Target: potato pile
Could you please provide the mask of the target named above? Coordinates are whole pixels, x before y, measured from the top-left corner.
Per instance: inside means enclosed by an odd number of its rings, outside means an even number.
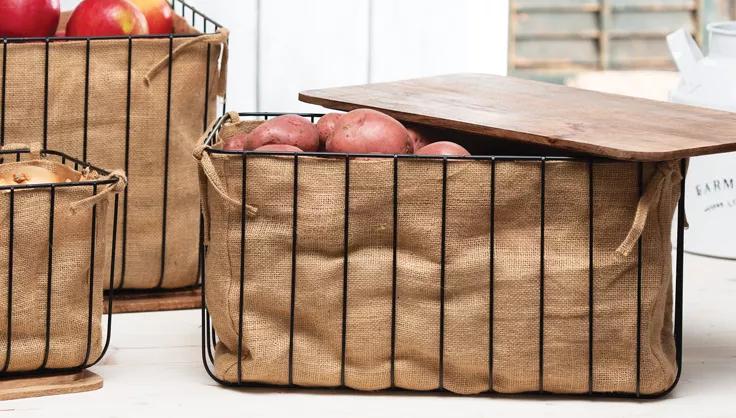
[[[416,129],[408,129],[397,120],[383,113],[370,109],[357,109],[344,114],[330,113],[324,116],[315,124],[298,115],[282,115],[264,122],[250,133],[234,135],[224,141],[223,149],[231,151],[293,152],[319,152],[365,154],[407,154],[449,156],[470,156],[470,152],[456,143],[426,137]]]

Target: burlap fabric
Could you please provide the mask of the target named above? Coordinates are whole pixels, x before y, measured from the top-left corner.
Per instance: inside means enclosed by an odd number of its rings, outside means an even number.
[[[488,161],[448,161],[447,178],[443,384],[450,391],[467,395],[492,390],[508,394],[539,390],[541,162],[497,161],[492,198],[492,164]],[[594,268],[593,391],[633,393],[636,389],[637,239],[643,235],[641,314],[641,394],[655,394],[668,389],[677,374],[671,321],[672,293],[670,229],[682,178],[678,162],[644,163],[644,195],[640,199],[637,163],[599,162],[593,167],[593,246]],[[340,384],[344,262],[345,160],[301,157],[298,164],[298,198],[293,356],[293,384],[308,386],[336,386]],[[249,155],[245,163],[248,215],[246,224],[242,381],[275,384],[288,384],[291,294],[294,157]],[[393,236],[393,159],[350,159],[345,365],[345,385],[364,391],[390,387]],[[587,393],[588,387],[589,174],[587,162],[547,161],[545,170],[544,265],[543,390],[557,393]],[[398,196],[395,355],[395,386],[415,390],[431,390],[440,387],[440,313],[442,161],[400,160],[398,164]],[[194,151],[200,162],[208,247],[206,286],[207,303],[219,340],[216,350],[215,374],[226,381],[237,381],[243,158],[209,153],[203,145]],[[221,135],[253,129],[253,121],[225,125]],[[491,199],[495,202],[491,229]]]
[[[103,285],[109,281],[109,243],[104,230],[106,224],[111,196],[125,188],[125,176],[117,172],[118,182],[112,185],[99,185],[95,195],[91,186],[56,187],[53,209],[50,188],[15,190],[14,196],[11,249],[10,228],[11,199],[9,190],[0,191],[0,365],[5,365],[9,350],[11,355],[6,372],[16,372],[36,370],[44,365],[48,332],[48,355],[45,368],[65,368],[78,367],[96,361],[101,351],[101,317],[103,310]],[[29,161],[0,163],[0,177],[15,172],[20,167],[35,166],[45,168],[71,181],[83,181],[100,179],[96,172],[76,172],[69,167],[44,158],[34,158]],[[88,335],[90,292],[92,292],[91,334]],[[96,236],[92,247],[93,207],[95,211]],[[10,348],[8,348],[8,324],[9,304],[10,308]],[[48,234],[53,213],[53,242]],[[50,292],[51,299],[50,308],[47,313],[47,298]],[[91,272],[91,257],[94,249],[94,266]],[[12,250],[12,277],[9,268]],[[53,248],[49,265],[49,245]],[[9,293],[12,278],[12,303]],[[45,327],[48,314],[50,327]],[[89,357],[85,361],[89,343]],[[52,286],[49,290],[49,273]]]
[[[126,169],[130,177],[127,202],[123,199],[121,210],[127,208],[127,214],[121,214],[118,248],[122,253],[125,238],[125,256],[118,254],[115,285],[119,286],[124,273],[124,288],[144,289],[156,287],[161,283],[164,288],[177,288],[195,285],[198,281],[198,201],[196,165],[191,158],[191,150],[207,124],[217,115],[216,96],[224,93],[227,62],[227,30],[222,29],[216,34],[174,39],[171,81],[171,102],[167,103],[169,39],[135,39],[131,41],[130,96],[130,119],[126,118],[128,105],[128,39],[92,40],[89,47],[89,80],[86,84],[86,41],[63,41],[50,43],[48,51],[48,106],[44,105],[45,43],[8,43],[7,48],[5,123],[6,137],[18,142],[44,142],[44,109],[48,116],[46,147],[113,169]],[[176,34],[197,33],[182,19],[177,17],[175,27]],[[88,90],[88,116],[85,120],[85,90]],[[167,174],[168,180],[166,197],[163,190]],[[109,235],[113,226],[107,225]],[[167,148],[167,131],[170,136]],[[127,231],[122,228],[127,221]],[[164,219],[164,203],[167,211]],[[165,226],[165,249],[163,243]]]

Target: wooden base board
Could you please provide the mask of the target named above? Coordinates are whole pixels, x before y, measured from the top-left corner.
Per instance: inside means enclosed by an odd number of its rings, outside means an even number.
[[[102,388],[103,384],[103,379],[98,375],[87,370],[72,374],[38,377],[22,378],[0,381],[0,401],[46,396],[76,393],[91,391]]]
[[[150,312],[180,310],[197,309],[201,309],[201,289],[196,289],[192,290],[180,290],[149,292],[143,292],[127,293],[123,291],[118,291],[114,293],[113,308],[113,313],[127,313]],[[107,314],[107,303],[105,303],[105,310]]]

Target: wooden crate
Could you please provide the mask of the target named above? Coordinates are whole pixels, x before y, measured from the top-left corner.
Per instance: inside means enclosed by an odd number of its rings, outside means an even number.
[[[708,22],[730,19],[735,10],[735,0],[510,0],[509,73],[517,76],[561,82],[570,75],[582,71],[601,70],[674,69],[665,40],[667,34],[681,27],[688,28],[702,45],[705,35],[705,28]]]

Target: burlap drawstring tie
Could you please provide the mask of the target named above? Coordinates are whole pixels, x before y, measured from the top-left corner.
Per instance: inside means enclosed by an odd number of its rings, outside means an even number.
[[[112,179],[116,179],[115,183],[110,184],[100,192],[92,196],[70,204],[69,208],[72,213],[75,213],[81,209],[91,207],[108,197],[111,194],[119,194],[127,187],[127,178],[125,174],[122,170],[113,170],[107,178],[101,180]]]
[[[227,72],[229,57],[229,53],[227,43],[229,36],[229,30],[225,28],[221,28],[218,32],[212,35],[203,35],[194,37],[184,42],[173,50],[171,54],[164,57],[148,71],[144,78],[144,82],[146,86],[150,86],[152,80],[160,73],[162,69],[166,68],[169,62],[173,62],[179,55],[191,47],[203,43],[222,47],[222,58],[218,83],[217,90],[219,96],[224,96],[226,90],[227,78]]]
[[[227,202],[236,207],[240,207],[242,203],[241,201],[233,198],[228,195],[224,184],[218,175],[210,156],[206,150],[210,147],[202,143],[201,143],[193,150],[193,155],[196,160],[198,160],[203,173],[204,173],[213,189]],[[256,207],[246,204],[246,211],[248,216],[253,217],[257,216],[258,210]],[[204,193],[202,197],[204,199],[206,195]]]
[[[627,236],[615,252],[621,256],[629,256],[639,241],[647,224],[648,217],[651,210],[655,209],[659,201],[666,186],[676,182],[682,181],[683,177],[678,168],[680,163],[679,161],[670,161],[657,164],[657,170],[649,182],[637,206],[636,213],[630,230]]]

